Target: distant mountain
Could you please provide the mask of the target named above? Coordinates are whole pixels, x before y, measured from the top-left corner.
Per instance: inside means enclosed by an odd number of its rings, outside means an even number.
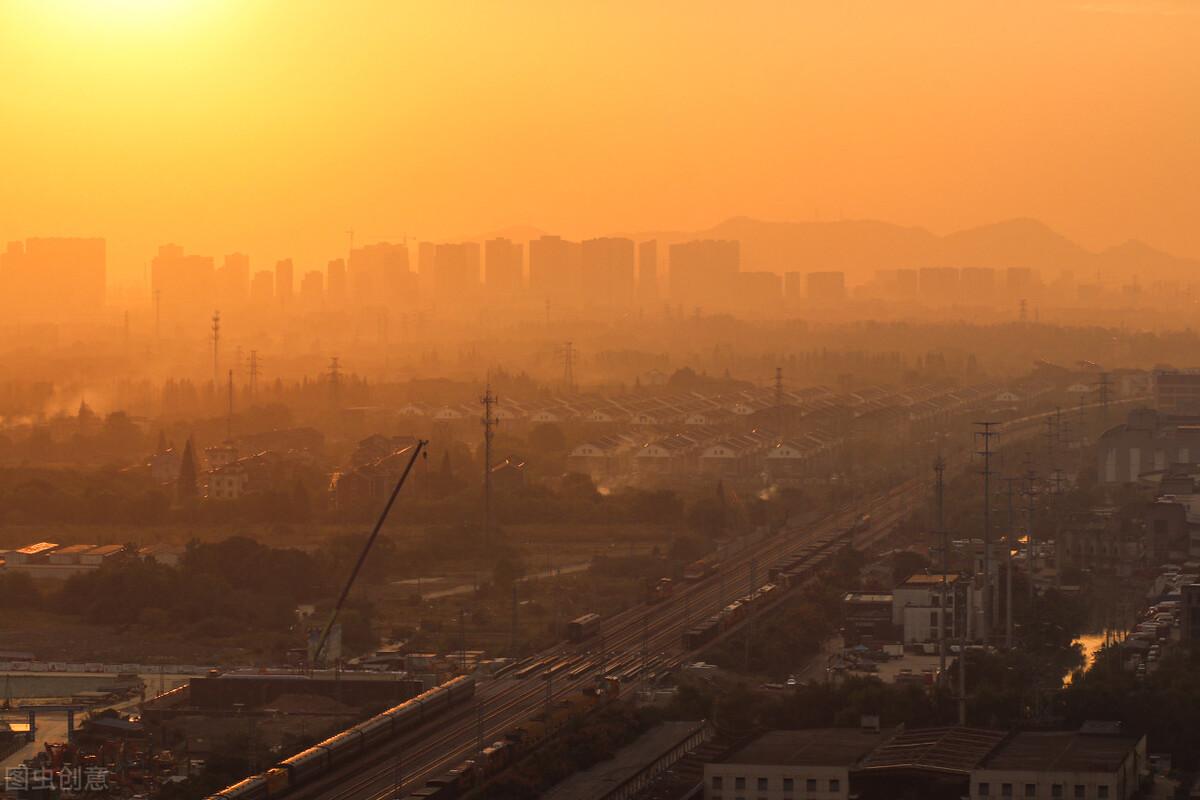
[[[1109,280],[1129,280],[1136,274],[1142,282],[1161,279],[1200,280],[1200,261],[1172,256],[1135,240],[1096,254],[1034,219],[1018,218],[938,236],[925,229],[868,220],[825,222],[769,222],[737,216],[705,230],[620,234],[639,240],[657,238],[664,246],[696,238],[736,239],[741,242],[743,270],[791,271],[842,270],[853,283],[867,279],[878,269],[939,266],[962,267],[1029,267],[1040,271],[1044,280],[1052,280],[1063,270],[1074,272],[1076,280],[1093,280],[1098,273]]]

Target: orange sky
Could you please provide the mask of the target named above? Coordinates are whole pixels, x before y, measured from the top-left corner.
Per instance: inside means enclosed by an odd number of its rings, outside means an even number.
[[[360,241],[409,236],[439,238],[525,223],[575,236],[621,230],[701,228],[737,214],[773,219],[867,217],[948,230],[1015,216],[1035,216],[1093,248],[1137,237],[1180,254],[1200,257],[1200,4],[1151,0],[1076,2],[630,2],[416,2],[349,0],[3,0],[0,11],[0,237],[94,233],[109,237],[111,271],[136,276],[158,242],[176,241],[201,254],[246,250],[259,266],[289,254],[305,269],[343,251],[351,227]]]

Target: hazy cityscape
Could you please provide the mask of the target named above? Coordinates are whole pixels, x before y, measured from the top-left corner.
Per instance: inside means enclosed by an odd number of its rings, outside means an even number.
[[[1200,798],[1200,118],[1200,12],[1185,0],[1105,3],[726,4],[321,2],[236,4],[227,0],[9,0],[0,10],[0,590],[0,797],[168,800],[909,800]]]

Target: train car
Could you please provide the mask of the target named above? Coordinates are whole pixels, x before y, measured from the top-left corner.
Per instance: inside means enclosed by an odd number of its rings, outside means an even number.
[[[288,789],[290,785],[290,778],[287,770],[279,767],[275,767],[267,771],[266,776],[268,797],[277,797],[285,793]]]
[[[256,775],[245,779],[231,786],[212,796],[209,800],[261,800],[268,797],[268,783],[265,775]]]
[[[588,613],[568,623],[567,630],[568,639],[572,642],[581,642],[593,635],[597,633],[602,619],[599,614],[592,613]]]
[[[721,630],[726,630],[737,624],[744,617],[745,611],[745,607],[740,600],[737,600],[725,606],[719,614]]]
[[[688,650],[694,650],[713,640],[720,631],[720,615],[715,615],[683,632],[683,647]]]
[[[460,676],[348,729],[282,761],[266,773],[251,777],[212,796],[211,800],[257,800],[276,797],[325,773],[335,766],[347,762],[371,747],[410,730],[440,712],[469,699],[475,693],[475,678],[467,676]]]
[[[328,768],[328,752],[322,744],[318,744],[288,758],[280,762],[280,766],[288,772],[290,786],[298,786],[324,773]]]
[[[691,563],[685,569],[683,573],[683,579],[690,581],[700,581],[716,573],[720,567],[720,561],[714,556],[709,556]]]
[[[650,604],[656,604],[668,599],[674,595],[674,585],[670,577],[661,577],[658,582],[647,587],[647,602]]]

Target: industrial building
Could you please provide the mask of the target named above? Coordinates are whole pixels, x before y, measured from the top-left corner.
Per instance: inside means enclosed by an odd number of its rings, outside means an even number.
[[[1124,735],[1110,723],[1088,723],[1074,731],[1007,731],[956,726],[878,731],[872,724],[859,729],[846,728],[769,731],[720,762],[704,766],[704,800],[737,800],[741,798],[836,800],[888,800],[898,796],[949,797],[985,800],[992,798],[1031,798],[1035,800],[1128,800],[1143,788],[1150,776],[1145,737]]]

